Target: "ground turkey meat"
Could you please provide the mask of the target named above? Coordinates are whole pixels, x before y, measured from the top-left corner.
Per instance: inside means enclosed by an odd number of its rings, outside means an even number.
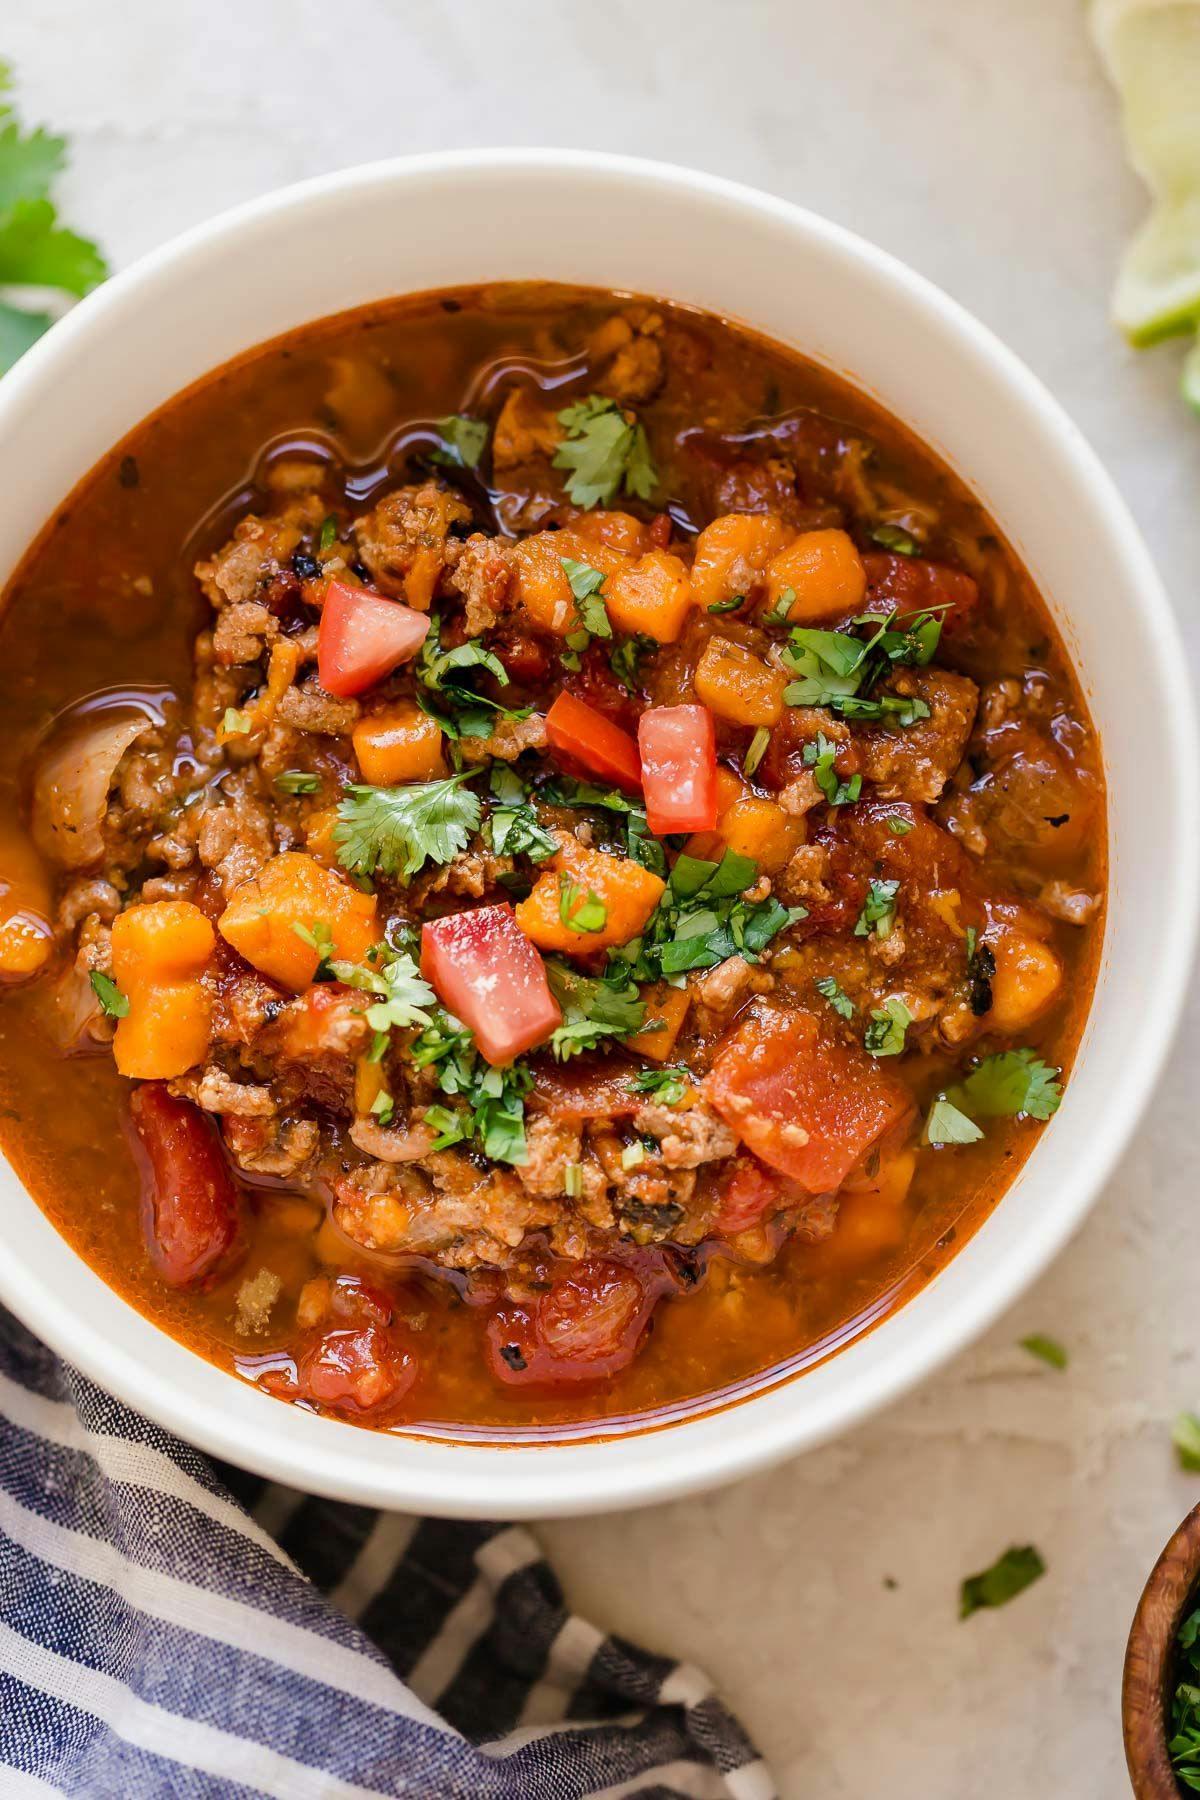
[[[223,1117],[222,1132],[229,1152],[236,1164],[246,1172],[285,1178],[295,1176],[310,1163],[319,1148],[320,1134],[316,1121],[306,1119],[284,1120],[227,1114]]]
[[[920,699],[929,709],[929,716],[908,726],[866,726],[854,733],[863,778],[875,784],[880,798],[931,804],[939,798],[948,780],[960,764],[973,727],[978,701],[978,688],[969,678],[945,669],[898,669],[879,692]]]
[[[670,1169],[689,1169],[732,1155],[736,1150],[738,1140],[732,1131],[716,1113],[703,1102],[698,1101],[691,1106],[674,1108],[656,1104],[645,1104],[634,1114],[633,1125],[638,1132],[658,1139],[662,1162]]]
[[[498,720],[491,734],[485,739],[462,737],[459,747],[466,762],[477,763],[492,760],[515,761],[524,751],[544,749],[547,742],[545,720],[540,714],[532,714],[528,718],[515,720]]]
[[[463,625],[468,637],[480,636],[493,629],[506,610],[511,578],[511,547],[503,541],[476,534],[464,542],[456,565],[448,578],[448,586],[462,595],[465,602]]]
[[[453,532],[471,523],[471,511],[456,493],[439,482],[429,481],[420,486],[406,487],[384,498],[372,511],[356,520],[353,527],[360,557],[380,591],[407,599],[412,604],[427,608],[443,570],[454,567],[461,552],[461,540]]]
[[[250,515],[239,522],[232,537],[212,559],[195,565],[195,574],[209,602],[219,612],[229,605],[254,600],[259,589],[279,574],[307,533],[319,531],[326,509],[320,497],[314,490],[293,497],[276,518]]]
[[[314,675],[299,685],[290,688],[283,694],[275,714],[280,723],[301,732],[327,736],[342,736],[350,734],[358,720],[361,710],[357,700],[336,698],[323,689]]]

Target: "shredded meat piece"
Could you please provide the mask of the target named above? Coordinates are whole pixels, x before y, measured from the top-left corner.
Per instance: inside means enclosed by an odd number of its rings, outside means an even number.
[[[474,845],[453,861],[420,878],[413,888],[413,900],[418,906],[432,894],[445,893],[478,899],[498,884],[500,875],[511,873],[515,866],[512,857],[496,855],[477,839]]]
[[[1076,888],[1066,881],[1056,878],[1045,883],[1038,896],[1038,904],[1054,918],[1071,925],[1084,925],[1097,913],[1100,902],[1099,896]]]
[[[774,977],[762,968],[752,965],[740,956],[735,956],[693,979],[693,1004],[701,1029],[708,1031],[718,1026],[751,995],[769,992],[774,984]]]
[[[279,623],[267,606],[257,601],[237,601],[226,608],[220,615],[213,634],[213,650],[217,662],[226,666],[255,663],[279,634]]]
[[[281,724],[306,733],[328,736],[344,736],[349,734],[359,719],[361,708],[356,700],[337,698],[328,694],[320,685],[315,676],[310,676],[298,686],[289,687],[279,701],[275,717]]]
[[[249,1118],[265,1118],[275,1115],[276,1105],[268,1086],[241,1083],[235,1080],[216,1064],[210,1064],[202,1070],[189,1072],[168,1083],[171,1092],[194,1103],[209,1112]]]
[[[775,880],[775,889],[780,899],[787,905],[812,907],[827,904],[833,895],[827,881],[830,870],[830,854],[825,846],[814,843],[799,846]]]
[[[212,559],[195,565],[195,574],[209,602],[218,612],[230,604],[250,601],[281,570],[306,534],[320,527],[325,511],[318,493],[309,490],[290,500],[278,516],[267,518],[251,514],[239,522],[231,539]]]
[[[464,629],[469,637],[480,636],[492,630],[508,608],[506,604],[511,581],[511,547],[503,541],[476,534],[463,542],[457,563],[449,577],[447,586],[465,596]]]
[[[238,1047],[250,1046],[265,1027],[279,1017],[287,1003],[278,989],[254,971],[242,968],[223,971],[216,984],[213,1014],[213,1038],[215,1043]]]
[[[452,489],[434,480],[419,486],[405,487],[381,500],[373,510],[354,521],[353,529],[362,561],[381,591],[427,604],[443,571],[454,567],[461,552],[461,540],[451,534],[453,528],[470,524],[471,511]]]
[[[98,878],[86,878],[72,883],[65,891],[58,905],[56,918],[63,931],[71,932],[86,917],[95,916],[110,925],[122,908],[122,896],[111,882]]]
[[[666,374],[663,343],[664,321],[659,313],[633,308],[627,314],[613,316],[593,334],[589,344],[589,353],[593,360],[606,356],[612,357],[608,367],[596,380],[596,389],[626,405],[644,404],[652,399],[662,386]]]
[[[372,1163],[334,1180],[334,1222],[356,1242],[376,1251],[436,1256],[443,1265],[462,1269],[506,1264],[529,1230],[546,1223],[551,1215],[544,1209],[538,1209],[512,1172],[496,1168],[483,1173],[464,1157],[449,1151],[429,1155],[421,1165]]]
[[[569,1165],[579,1165],[583,1174],[581,1146],[582,1128],[579,1122],[543,1114],[531,1116],[527,1121],[527,1163],[517,1169],[517,1175],[527,1193],[544,1198],[566,1195],[566,1171]],[[604,1185],[599,1171],[590,1161],[586,1172],[590,1184]]]
[[[737,1136],[705,1102],[697,1100],[693,1105],[675,1108],[649,1103],[639,1108],[632,1119],[635,1130],[658,1139],[663,1163],[670,1169],[694,1168],[704,1163],[732,1155],[737,1147]]]
[[[855,735],[863,777],[876,784],[881,798],[899,798],[918,803],[934,803],[961,761],[973,727],[979,691],[969,678],[946,670],[900,668],[879,691],[924,701],[931,715],[908,726],[864,726]]]
[[[268,807],[243,788],[228,804],[207,808],[199,820],[197,848],[201,863],[215,872],[227,898],[241,884],[256,875],[275,851],[271,814]]]
[[[226,1114],[223,1119],[223,1135],[231,1156],[237,1165],[246,1172],[284,1177],[295,1176],[311,1161],[319,1148],[320,1132],[315,1121],[307,1119],[282,1120]]]
[[[824,796],[818,787],[812,769],[806,769],[786,784],[775,797],[782,810],[795,817],[802,817],[823,801]]]
[[[436,1137],[429,1128],[419,1123],[407,1126],[383,1126],[374,1118],[360,1115],[351,1125],[349,1134],[353,1143],[365,1154],[385,1163],[392,1164],[417,1162],[429,1154]]]
[[[515,761],[526,749],[543,749],[547,742],[544,716],[535,713],[522,720],[498,720],[491,734],[485,739],[463,737],[459,745],[465,761],[475,763],[491,760]]]
[[[544,404],[537,390],[518,386],[507,395],[497,418],[492,435],[492,464],[494,472],[501,472],[527,464],[537,459],[553,457],[563,434],[553,408]]]

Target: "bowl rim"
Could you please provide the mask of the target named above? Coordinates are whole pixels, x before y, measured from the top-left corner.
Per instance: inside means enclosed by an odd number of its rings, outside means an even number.
[[[1152,1032],[1145,1026],[1128,1079],[1080,1143],[1068,1195],[1036,1222],[1017,1253],[997,1259],[942,1308],[938,1326],[903,1342],[889,1366],[847,1378],[836,1401],[782,1415],[759,1393],[739,1403],[737,1432],[705,1431],[714,1414],[668,1426],[671,1453],[612,1459],[596,1453],[604,1438],[526,1447],[455,1445],[445,1454],[405,1456],[403,1446],[430,1442],[419,1433],[395,1435],[396,1455],[384,1471],[356,1452],[355,1439],[381,1435],[260,1399],[280,1417],[243,1419],[215,1394],[210,1402],[179,1394],[165,1371],[106,1338],[84,1315],[69,1308],[33,1263],[0,1258],[0,1299],[55,1351],[135,1409],[214,1455],[307,1490],[372,1504],[471,1516],[502,1511],[509,1517],[562,1516],[652,1503],[717,1486],[826,1441],[899,1396],[982,1331],[1036,1278],[1079,1226],[1133,1135],[1162,1069],[1181,1016],[1196,945],[1200,883],[1200,741],[1179,628],[1152,560],[1126,504],[1093,449],[1044,385],[999,338],[934,283],[858,235],[792,202],[726,178],[660,161],[582,150],[496,148],[428,153],[355,166],[277,190],[227,210],[153,249],[89,296],[24,356],[0,386],[0,434],[78,340],[102,339],[106,324],[137,308],[154,284],[253,232],[260,223],[330,205],[363,190],[481,177],[562,176],[660,190],[742,212],[806,238],[858,273],[898,289],[964,357],[988,366],[1008,389],[1042,455],[1055,451],[1103,506],[1111,546],[1151,638],[1147,661],[1161,710],[1157,736],[1169,759],[1179,830],[1165,857],[1165,913],[1171,922],[1155,966]],[[663,1431],[642,1431],[623,1443],[664,1444]],[[919,1306],[919,1294],[899,1309],[900,1318]],[[222,1370],[221,1383],[242,1385]]]
[[[1130,1627],[1123,1667],[1121,1700],[1124,1749],[1135,1800],[1178,1800],[1181,1791],[1172,1770],[1168,1748],[1168,1678],[1176,1632],[1200,1585],[1200,1503],[1188,1513],[1166,1543],[1146,1581]]]

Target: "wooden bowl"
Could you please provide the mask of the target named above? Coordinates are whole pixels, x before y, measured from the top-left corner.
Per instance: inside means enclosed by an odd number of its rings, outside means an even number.
[[[1126,1758],[1136,1800],[1179,1800],[1182,1792],[1172,1770],[1167,1748],[1175,1637],[1200,1581],[1200,1508],[1195,1507],[1165,1546],[1148,1580],[1135,1613],[1126,1650],[1122,1689],[1122,1717]]]

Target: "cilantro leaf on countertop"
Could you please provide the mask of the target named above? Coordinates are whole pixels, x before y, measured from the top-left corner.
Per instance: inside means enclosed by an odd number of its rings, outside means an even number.
[[[593,394],[561,410],[556,417],[567,433],[555,453],[552,466],[570,471],[566,484],[570,501],[584,509],[612,504],[620,491],[646,501],[658,487],[658,474],[649,447],[643,424],[627,415],[615,400]]]
[[[390,787],[352,785],[338,807],[338,817],[333,832],[340,864],[352,874],[370,877],[377,872],[407,881],[429,861],[443,865],[462,852],[480,824],[482,813],[480,798],[463,784],[467,776],[460,774],[424,783]]]
[[[50,289],[80,297],[105,279],[109,269],[96,244],[59,225],[49,189],[65,164],[65,140],[40,128],[24,131],[7,96],[12,84],[9,66],[0,61],[0,287]],[[0,302],[0,373],[7,369],[55,321],[51,313],[6,300]]]
[[[1057,1340],[1045,1334],[1033,1333],[1019,1340],[1020,1347],[1056,1369],[1063,1370],[1068,1366],[1069,1357],[1066,1348]]]
[[[963,1580],[960,1591],[959,1618],[965,1619],[981,1608],[993,1608],[1006,1604],[1022,1592],[1045,1573],[1046,1564],[1034,1545],[1010,1547],[988,1568]]]

